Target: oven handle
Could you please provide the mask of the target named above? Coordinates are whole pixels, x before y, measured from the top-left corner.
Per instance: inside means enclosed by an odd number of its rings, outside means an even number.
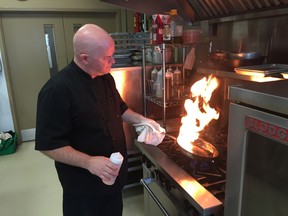
[[[148,184],[152,183],[154,180],[154,178],[150,177],[146,178],[142,178],[140,181],[141,185],[142,184],[149,194],[153,199],[161,210],[165,216],[169,216],[169,214],[165,208],[163,206],[158,199],[154,194],[150,188],[149,188]]]

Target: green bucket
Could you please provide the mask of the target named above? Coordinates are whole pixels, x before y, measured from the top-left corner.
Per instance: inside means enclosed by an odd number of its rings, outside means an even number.
[[[5,132],[11,134],[12,138],[10,138],[6,140],[1,140],[0,147],[0,155],[6,155],[15,153],[17,144],[17,134],[15,132],[9,131],[7,132]]]

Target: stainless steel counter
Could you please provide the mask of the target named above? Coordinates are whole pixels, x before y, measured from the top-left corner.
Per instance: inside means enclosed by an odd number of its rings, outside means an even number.
[[[139,149],[156,167],[159,170],[171,181],[174,183],[172,184],[177,186],[180,191],[184,193],[187,200],[192,203],[199,212],[203,215],[209,215],[215,212],[215,214],[221,212],[223,205],[219,200],[203,187],[190,175],[181,168],[173,161],[160,149],[156,146],[146,144],[135,141],[136,145]]]
[[[286,115],[288,115],[288,80],[281,80],[281,81],[261,83],[257,83],[253,82],[241,85],[230,86],[228,94],[229,99],[239,102],[262,108],[268,110]]]

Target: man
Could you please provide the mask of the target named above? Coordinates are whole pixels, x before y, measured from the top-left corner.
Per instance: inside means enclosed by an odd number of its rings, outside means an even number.
[[[149,122],[159,127],[156,122],[141,115],[129,109],[118,93],[113,77],[108,73],[115,62],[113,55],[115,49],[113,40],[108,33],[98,26],[91,24],[86,24],[76,32],[73,39],[74,57],[72,62],[49,80],[42,88],[38,97],[36,131],[36,149],[55,160],[55,165],[63,190],[63,215],[68,216],[115,216],[122,215],[122,191],[125,181],[127,170],[127,153],[123,128],[122,120],[131,124],[145,122]],[[116,165],[111,162],[109,156],[114,152],[119,152],[123,155],[124,160],[119,173]],[[114,185],[105,185],[102,181],[108,180],[117,176]]]

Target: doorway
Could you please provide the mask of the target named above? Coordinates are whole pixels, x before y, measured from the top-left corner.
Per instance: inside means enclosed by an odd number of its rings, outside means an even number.
[[[120,13],[112,12],[80,13],[74,14],[70,13],[64,14],[57,13],[53,14],[44,14],[40,13],[30,14],[24,13],[20,14],[10,13],[4,13],[1,15],[2,19],[3,40],[5,45],[7,56],[7,62],[11,79],[12,95],[15,105],[16,112],[13,116],[17,118],[18,128],[15,132],[20,133],[21,141],[35,140],[36,112],[37,97],[41,88],[52,74],[66,66],[73,59],[73,50],[72,41],[75,31],[84,24],[89,23],[93,23],[99,25],[109,32],[116,32],[121,30],[121,23],[118,17]]]

